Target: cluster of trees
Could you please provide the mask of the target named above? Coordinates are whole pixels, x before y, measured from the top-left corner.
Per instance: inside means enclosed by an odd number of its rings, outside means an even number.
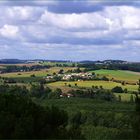
[[[1,73],[7,73],[14,72],[18,72],[25,71],[23,72],[32,71],[36,71],[42,69],[50,68],[50,66],[46,65],[39,65],[25,66],[20,66],[14,65],[11,65],[7,66],[3,69],[1,69]]]
[[[140,72],[140,63],[125,63],[127,64],[123,63],[119,64],[120,63],[116,63],[112,64],[114,63],[110,64],[101,64],[87,63],[81,63],[83,64],[78,64],[78,67],[84,67],[85,69],[85,71],[96,70],[102,69],[117,70],[128,70],[138,72]]]
[[[55,107],[47,107],[45,108],[36,104],[32,102],[32,100],[25,96],[18,95],[14,94],[0,94],[0,138],[3,139],[54,139],[65,139],[82,138],[81,132],[78,129],[78,127],[74,129],[71,127],[67,128],[68,122],[68,113]]]
[[[87,89],[83,90],[77,89],[79,90],[72,90],[68,92],[73,95],[75,97],[90,98],[98,99],[102,100],[111,101],[116,101],[117,100],[113,93],[108,90],[102,89],[98,89],[95,87],[97,89]]]
[[[113,87],[111,91],[114,93],[127,93],[128,92],[126,88],[124,90],[123,88],[119,86],[115,86],[114,89]]]
[[[30,139],[84,139],[85,137],[91,139],[105,139],[103,138],[110,139],[140,139],[140,100],[139,96],[140,92],[140,80],[138,84],[139,86],[138,91],[136,95],[136,109],[130,114],[129,110],[124,110],[119,112],[115,112],[112,110],[96,110],[96,108],[92,108],[92,111],[88,112],[80,112],[80,111],[73,113],[75,114],[68,115],[66,111],[59,109],[55,107],[43,107],[33,102],[31,97],[37,97],[59,98],[59,96],[62,92],[60,89],[52,90],[49,88],[44,86],[43,81],[39,83],[41,84],[31,85],[30,91],[24,86],[10,86],[6,84],[0,85],[0,138],[3,139]],[[92,89],[76,90],[72,90],[70,93],[77,97],[91,98],[98,99],[102,99],[108,101],[112,101],[116,100],[115,96],[109,91],[102,88],[92,87]],[[92,132],[92,136],[88,133]],[[113,104],[109,102],[111,106]]]
[[[43,83],[39,83],[41,84],[32,84],[30,89],[27,89],[26,86],[22,86],[14,85],[9,86],[8,84],[1,84],[0,87],[0,94],[5,94],[5,93],[9,94],[13,94],[16,95],[16,94],[24,96],[32,97],[41,98],[41,97],[44,98],[60,98],[60,94],[62,94],[62,93],[61,89],[58,88],[54,90],[52,90],[48,87],[45,87]]]
[[[80,68],[80,67],[77,68],[72,70],[72,69],[67,71],[66,73],[78,73],[83,72]]]

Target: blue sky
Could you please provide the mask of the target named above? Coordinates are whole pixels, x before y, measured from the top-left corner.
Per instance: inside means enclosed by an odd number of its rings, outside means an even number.
[[[66,1],[59,0],[43,1],[31,0],[30,2],[26,1],[0,1],[0,58],[34,59],[73,60],[75,61],[80,60],[95,60],[114,59],[118,59],[132,61],[140,61],[140,2],[136,1],[134,2],[127,1],[123,2],[117,1],[114,2],[110,1],[99,1],[84,0],[80,1],[76,0]]]

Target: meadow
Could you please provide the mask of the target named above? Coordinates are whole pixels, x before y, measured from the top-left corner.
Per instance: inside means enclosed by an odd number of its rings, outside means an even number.
[[[76,62],[72,63],[74,62],[55,62],[47,61],[49,62],[45,61],[47,62],[42,62],[39,64],[43,65],[47,65],[55,67],[56,66],[60,66],[58,65],[65,66],[63,65],[67,66],[72,67],[70,66],[77,65],[77,63]]]
[[[121,94],[115,94],[117,98],[120,95],[121,95],[122,101],[129,101],[130,99],[131,94],[129,94],[129,92],[137,91],[138,87],[137,85],[133,85],[127,84],[123,85],[120,83],[115,82],[111,81],[97,81],[93,80],[95,81],[70,81],[72,82],[66,81],[62,81],[54,82],[47,84],[45,84],[51,88],[51,89],[60,88],[61,88],[64,93],[66,93],[73,88],[77,89],[80,88],[84,87],[85,88],[90,88],[93,86],[101,86],[105,89],[109,89],[110,90],[115,87],[118,86],[122,87],[123,89],[127,89],[128,91],[128,94],[121,93]],[[38,71],[20,72],[16,72],[0,74],[0,76],[9,78],[13,78],[18,82],[15,84],[21,83],[22,81],[25,83],[26,87],[29,87],[29,82],[35,82],[39,81],[42,77],[46,77],[49,74],[58,73],[62,68],[64,71],[65,72],[69,70],[73,70],[77,68],[76,67],[72,67],[68,66],[70,67],[52,67],[47,69],[43,69]],[[99,70],[91,71],[89,72],[94,72],[99,75],[99,77],[105,76],[109,78],[110,79],[112,78],[116,80],[119,80],[128,82],[133,83],[137,82],[140,77],[140,73],[136,72],[119,70],[108,70],[103,69]],[[45,65],[49,64],[50,65],[56,65],[57,63],[46,62],[42,63]],[[31,77],[34,73],[35,77]],[[75,82],[78,85],[76,86],[75,87]],[[70,83],[71,87],[68,86]],[[67,86],[64,84],[67,83]],[[23,64],[18,64],[21,65]],[[3,65],[2,66],[3,68]]]
[[[69,70],[72,70],[76,68],[73,67],[52,67],[48,69],[44,69],[37,71],[22,72],[14,72],[8,73],[0,74],[0,76],[4,77],[13,78],[18,78],[29,77],[34,74],[36,77],[44,77],[48,75],[49,74],[58,73],[60,69],[63,69],[64,71],[65,72]]]
[[[100,69],[102,70],[89,71],[91,72],[95,72],[95,73],[100,75],[101,76],[106,76],[111,79],[112,78],[114,78],[116,80],[120,80],[130,82],[137,82],[140,78],[140,73],[139,72],[135,72],[122,70],[110,70]]]
[[[121,86],[124,90],[126,87],[128,91],[137,91],[138,87],[137,85],[129,85],[127,84],[123,86],[121,83],[118,83],[110,81],[73,81],[69,82],[63,81],[58,81],[60,82],[55,82],[48,84],[48,85],[56,87],[66,87],[65,84],[66,82],[68,86],[69,84],[73,87],[75,87],[75,83],[76,83],[78,87],[84,87],[91,88],[93,86],[101,86],[105,89],[111,89],[115,87],[116,86]]]

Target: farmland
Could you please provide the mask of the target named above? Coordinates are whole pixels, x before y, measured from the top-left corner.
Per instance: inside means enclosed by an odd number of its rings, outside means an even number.
[[[139,78],[140,80],[140,73],[136,72],[129,71],[117,70],[108,70],[103,69],[99,70],[92,71],[92,72],[96,72],[94,73],[104,76],[102,75],[106,76],[111,79],[112,78],[118,80],[126,81],[130,82],[134,82],[138,81]]]
[[[11,71],[9,72],[4,72],[0,74],[0,80],[1,84],[0,93],[4,92],[12,95],[19,96],[29,98],[32,102],[41,107],[45,108],[51,108],[55,107],[52,113],[58,112],[58,108],[66,112],[68,121],[66,125],[67,131],[71,131],[74,132],[74,138],[76,134],[80,138],[82,133],[85,139],[111,139],[109,138],[117,139],[126,137],[130,139],[132,132],[132,128],[131,124],[133,120],[131,116],[135,110],[135,94],[138,90],[138,80],[140,77],[139,73],[137,72],[118,70],[105,70],[105,69],[85,71],[85,67],[79,67],[75,66],[71,63],[63,63],[41,62],[43,63],[31,64],[27,65],[23,68],[24,64],[18,64],[13,67],[16,72]],[[117,87],[123,88],[121,92],[115,92],[111,90]],[[5,68],[8,66],[3,64],[1,68]],[[128,130],[126,133],[126,128]],[[16,66],[18,66],[16,70]],[[114,81],[119,80],[121,81]]]
[[[59,67],[52,67],[52,68],[40,70],[38,71],[23,72],[14,72],[2,74],[0,74],[0,76],[4,77],[15,78],[29,77],[33,74],[35,74],[36,77],[42,77],[47,76],[47,74],[59,73],[57,72],[61,69],[63,69],[65,71],[73,69],[76,69],[72,67],[61,67],[63,68]]]
[[[130,91],[136,91],[138,87],[136,86],[138,85],[128,85],[128,84],[124,86],[123,86],[119,83],[114,82],[110,81],[75,81],[77,82],[56,82],[48,84],[48,85],[53,86],[60,87],[64,87],[65,85],[65,83],[67,83],[68,86],[69,84],[73,87],[75,87],[75,83],[77,83],[77,86],[80,87],[84,87],[91,88],[93,86],[103,86],[103,88],[107,89],[111,89],[116,86],[120,86],[124,89],[127,88],[129,92]]]

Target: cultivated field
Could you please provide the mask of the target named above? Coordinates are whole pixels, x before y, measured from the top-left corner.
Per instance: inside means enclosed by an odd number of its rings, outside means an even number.
[[[94,72],[97,74],[104,76],[106,76],[111,79],[112,78],[114,78],[116,80],[120,80],[130,82],[134,82],[138,81],[139,78],[140,80],[140,73],[136,72],[129,71],[117,70],[106,70],[103,69],[99,70],[91,71]]]
[[[110,81],[80,81],[72,82],[74,81],[70,82],[67,82],[63,81],[65,82],[59,81],[61,82],[56,82],[48,84],[48,85],[52,86],[61,87],[66,87],[65,84],[66,82],[68,86],[69,84],[73,87],[75,87],[75,83],[77,83],[77,86],[80,87],[89,87],[91,88],[93,86],[101,86],[105,89],[111,89],[115,87],[116,86],[121,86],[124,90],[126,87],[128,91],[137,91],[138,87],[137,85],[130,85],[126,84],[125,86],[122,86],[122,84]]]
[[[22,72],[16,72],[8,73],[0,74],[0,76],[4,77],[15,78],[29,77],[33,74],[35,74],[36,77],[43,77],[48,75],[46,74],[51,74],[55,73],[53,72],[58,73],[60,69],[63,69],[65,73],[67,70],[72,70],[76,68],[73,67],[51,67],[53,68],[45,69],[37,71]]]

